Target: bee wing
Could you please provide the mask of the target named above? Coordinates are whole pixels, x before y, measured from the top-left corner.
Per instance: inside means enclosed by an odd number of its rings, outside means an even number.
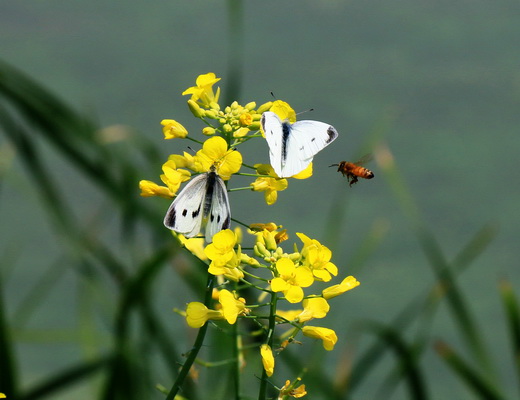
[[[193,178],[184,188],[171,204],[164,219],[164,225],[168,228],[184,235],[189,238],[195,236],[200,232],[203,219],[203,212],[204,202],[207,190],[208,173],[205,173]]]
[[[212,197],[210,203],[209,215],[207,217],[207,221],[205,231],[206,242],[211,242],[214,235],[224,229],[228,229],[230,226],[231,215],[227,189],[221,177],[217,175],[214,183],[214,187],[212,191]]]
[[[373,159],[373,156],[370,152],[369,154],[365,154],[365,155],[361,157],[361,159],[354,163],[360,165],[365,164],[369,162]]]

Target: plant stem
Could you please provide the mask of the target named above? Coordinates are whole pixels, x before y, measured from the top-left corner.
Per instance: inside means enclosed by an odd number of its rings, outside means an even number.
[[[272,350],[272,346],[274,337],[274,332],[276,324],[276,309],[278,297],[276,292],[272,292],[271,297],[269,323],[267,338],[267,343]],[[267,375],[265,369],[263,369],[258,400],[266,400],[267,380]]]
[[[186,360],[166,399],[167,400],[173,400],[179,391],[183,384],[201,348],[204,341],[208,325],[207,321],[199,330],[196,340]],[[214,276],[208,273],[204,303],[209,308],[212,298],[212,292],[214,284]]]

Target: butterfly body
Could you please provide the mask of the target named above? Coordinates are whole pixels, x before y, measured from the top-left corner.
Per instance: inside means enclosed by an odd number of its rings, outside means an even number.
[[[268,111],[262,114],[261,123],[269,148],[270,163],[276,173],[280,177],[289,177],[297,174],[306,168],[313,161],[313,156],[337,138],[338,133],[334,127],[328,124],[322,122],[309,120],[299,121],[292,124],[287,121],[281,121],[279,117],[273,112]]]
[[[227,194],[227,190],[223,180],[216,172],[213,166],[210,171],[199,175],[191,180],[178,195],[172,203],[168,210],[164,219],[164,225],[168,228],[184,235],[188,238],[195,236],[205,227],[205,236],[207,242],[211,242],[213,235],[223,229],[229,228],[231,217],[229,202]]]

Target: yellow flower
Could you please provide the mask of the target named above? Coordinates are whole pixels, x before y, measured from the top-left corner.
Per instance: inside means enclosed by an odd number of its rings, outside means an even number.
[[[260,348],[260,352],[264,369],[269,377],[273,375],[275,363],[274,357],[271,349],[269,345],[267,344],[262,344]]]
[[[270,110],[271,111],[277,114],[278,116],[282,121],[287,120],[291,123],[297,122],[296,121],[296,115],[295,111],[291,108],[289,104],[285,102],[280,100],[277,100],[272,103]]]
[[[312,319],[317,318],[324,318],[330,309],[329,305],[325,299],[321,297],[312,298],[304,299],[302,303],[304,310],[297,316],[298,322],[306,322]]]
[[[356,280],[353,276],[348,276],[339,284],[331,286],[323,290],[322,294],[325,299],[330,299],[337,296],[342,294],[347,291],[359,286],[360,282]]]
[[[196,172],[203,172],[201,166],[196,164],[197,161],[195,157],[189,153],[185,152],[184,151],[183,155],[173,154],[168,157],[168,160],[174,162],[177,168],[188,168]]]
[[[297,174],[292,176],[291,178],[298,179],[306,179],[312,176],[313,172],[313,163],[311,162],[306,168]]]
[[[272,167],[268,164],[255,164],[254,166],[258,174],[267,176],[263,177],[259,177],[250,185],[254,191],[264,191],[265,200],[268,205],[271,205],[275,203],[277,199],[277,192],[285,190],[288,186],[287,180],[278,178]]]
[[[236,299],[232,293],[225,289],[224,289],[219,292],[219,302],[222,306],[222,311],[225,318],[229,324],[233,324],[236,322],[238,315],[245,313],[245,299]]]
[[[188,181],[191,175],[188,170],[177,169],[177,165],[174,161],[168,160],[163,164],[162,169],[164,173],[160,177],[162,181],[166,184],[171,192],[176,193],[178,190],[182,182]]]
[[[230,179],[231,175],[236,173],[239,171],[242,164],[242,155],[237,151],[233,149],[229,149],[225,139],[219,136],[208,138],[204,143],[202,149],[197,152],[196,157],[197,161],[200,162],[203,171],[209,171],[212,166],[215,166],[220,177],[224,180]]]
[[[306,336],[317,339],[321,339],[323,342],[323,347],[329,351],[333,350],[334,346],[337,342],[337,337],[336,333],[332,330],[327,328],[310,326],[304,326],[302,329],[302,333]]]
[[[221,267],[226,265],[235,255],[234,247],[236,243],[237,239],[236,235],[231,229],[227,229],[219,232],[213,236],[213,242],[209,244],[206,247],[204,251],[205,255],[212,261],[211,265],[217,267]]]
[[[294,383],[290,383],[292,382],[288,380],[287,379],[285,385],[281,388],[280,393],[278,399],[280,400],[282,399],[286,396],[290,396],[295,398],[299,398],[304,397],[307,393],[305,389],[305,385],[304,384],[299,386],[300,387],[295,388],[296,384],[301,381],[301,378],[297,378]]]
[[[204,238],[186,238],[184,235],[176,233],[175,231],[171,231],[173,235],[178,239],[182,246],[189,250],[192,254],[199,258],[199,259],[204,261],[208,259],[204,252],[205,240]]]
[[[315,278],[321,281],[327,282],[331,280],[331,275],[337,276],[338,271],[337,267],[330,261],[333,253],[327,247],[322,245],[319,241],[312,239],[301,233],[297,233],[297,236],[301,239],[304,244],[301,252],[304,259],[304,265],[308,267],[312,272]]]
[[[271,282],[271,289],[275,292],[283,292],[287,300],[291,303],[295,303],[299,302],[303,299],[304,293],[302,287],[309,287],[314,281],[311,271],[305,267],[296,267],[293,262],[288,258],[281,258],[276,263],[276,269],[279,275],[280,276],[274,278]]]
[[[0,393],[0,398],[6,398],[6,395],[2,393]]]
[[[198,102],[204,106],[211,107],[212,103],[218,103],[218,100],[220,92],[220,88],[218,88],[216,93],[213,92],[212,86],[221,79],[216,77],[215,73],[206,73],[208,74],[199,75],[196,80],[196,86],[189,88],[182,93],[182,95],[192,94],[191,101]]]
[[[206,307],[203,303],[197,302],[192,302],[187,305],[186,314],[186,320],[189,326],[193,328],[199,328],[203,326],[208,320],[221,320],[225,318],[221,310],[211,310]]]
[[[163,126],[163,131],[165,139],[181,138],[185,138],[188,134],[188,133],[184,126],[178,122],[174,120],[169,119],[165,119],[160,122]]]
[[[260,232],[264,230],[264,229],[270,232],[276,231],[276,230],[280,227],[273,222],[269,222],[271,223],[254,223],[249,225],[249,229],[252,231],[256,232]]]
[[[240,126],[245,127],[250,126],[253,121],[253,116],[249,113],[242,113],[239,118],[239,122]]]
[[[141,196],[146,197],[155,196],[159,196],[172,199],[183,181],[189,180],[190,174],[188,171],[176,168],[176,163],[170,160],[164,163],[162,168],[164,173],[160,176],[162,181],[168,186],[166,187],[157,185],[156,183],[146,180],[142,180],[138,183],[141,190]]]
[[[159,196],[172,199],[171,198],[176,194],[166,187],[158,185],[152,181],[144,180],[139,181],[139,187],[141,191],[140,195],[144,197]]]
[[[295,321],[298,316],[304,311],[300,309],[296,310],[286,310],[288,311],[282,310],[277,310],[276,312],[277,316],[284,319],[288,321]]]
[[[240,246],[238,246],[238,251],[235,253],[234,246],[236,245],[237,239],[236,234],[228,228],[219,232],[213,236],[213,242],[207,245],[203,253],[212,261],[208,269],[208,272],[216,276],[223,275],[230,280],[237,281],[244,277],[244,273],[238,268],[241,261],[241,255]]]

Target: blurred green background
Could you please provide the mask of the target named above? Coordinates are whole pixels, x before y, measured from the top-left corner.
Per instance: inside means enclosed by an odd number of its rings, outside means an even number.
[[[171,117],[196,133],[203,127],[192,117],[181,94],[201,73],[214,72],[221,78],[222,98],[237,93],[239,103],[271,101],[271,92],[298,111],[315,110],[301,117],[329,122],[341,133],[336,142],[315,157],[313,179],[292,182],[274,206],[265,206],[262,195],[243,191],[230,196],[233,216],[247,223],[275,221],[288,229],[292,239],[301,231],[331,248],[342,277],[353,273],[362,285],[335,301],[326,325],[338,331],[342,349],[323,356],[326,376],[335,376],[339,360],[353,365],[373,341],[382,340],[383,330],[360,328],[360,321],[372,320],[393,328],[408,342],[423,328],[424,350],[414,366],[423,373],[429,398],[479,398],[433,349],[433,340],[442,339],[498,386],[505,398],[513,398],[518,386],[515,362],[499,280],[506,279],[515,289],[520,283],[518,239],[519,207],[520,4],[514,0],[482,1],[259,1],[126,2],[78,1],[21,2],[5,0],[0,6],[0,60],[23,72],[90,121],[85,131],[122,134],[122,140],[83,148],[95,167],[90,177],[75,155],[69,156],[21,115],[4,89],[14,80],[7,65],[2,63],[2,115],[14,115],[15,126],[23,126],[73,223],[82,232],[68,233],[61,218],[36,182],[43,182],[27,160],[36,159],[8,134],[0,136],[0,258],[6,323],[15,347],[17,378],[26,390],[54,373],[112,348],[111,332],[118,309],[117,282],[136,273],[147,260],[173,240],[162,226],[162,216],[170,203],[162,199],[139,199],[138,180],[159,180],[160,168],[169,154],[185,151],[186,141],[163,141],[160,120]],[[439,277],[431,264],[444,265],[435,240],[447,261],[462,259],[461,252],[476,236],[478,244],[467,252],[470,266],[456,275],[458,293],[475,325],[468,329],[482,341],[491,362],[476,362],[458,315],[444,298],[425,326],[416,321],[405,328],[394,320],[406,307],[420,304]],[[153,294],[153,310],[162,317],[167,335],[176,335],[177,355],[189,349],[194,335],[171,310],[198,298],[181,278],[185,273],[177,266],[162,270],[149,289]],[[391,349],[368,369],[366,380],[336,398],[412,398],[404,382],[399,382],[395,358]],[[343,160],[354,161],[367,152],[376,156],[370,165],[376,177],[349,188],[346,180],[329,165]],[[50,398],[97,398],[104,379],[99,372],[94,378],[53,394]],[[267,162],[267,150],[244,146],[247,163]],[[170,387],[172,375],[164,365],[149,380]],[[60,135],[82,151],[80,135],[65,125]],[[80,236],[84,234],[111,255],[96,258]],[[103,171],[113,174],[118,186],[92,178]],[[96,269],[101,259],[126,271],[103,269]],[[151,387],[147,398],[165,398]],[[384,162],[387,151],[392,155],[396,166]],[[309,398],[333,398],[312,391]]]

